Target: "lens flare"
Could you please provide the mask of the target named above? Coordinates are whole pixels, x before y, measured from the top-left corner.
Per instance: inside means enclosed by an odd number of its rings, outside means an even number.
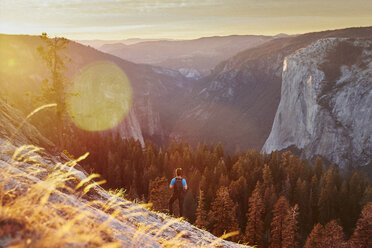
[[[71,88],[71,93],[67,98],[67,110],[72,120],[79,128],[90,131],[97,131],[106,130],[114,127],[120,123],[130,110],[132,97],[132,90],[128,78],[122,70],[116,65],[112,63],[103,61],[104,62],[96,62],[84,68],[76,77]]]
[[[14,67],[15,65],[15,60],[12,58],[8,60],[8,67]]]

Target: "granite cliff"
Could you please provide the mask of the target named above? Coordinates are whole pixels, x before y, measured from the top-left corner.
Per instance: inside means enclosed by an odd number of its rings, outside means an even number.
[[[372,69],[372,41],[368,39],[327,38],[321,39],[285,58],[283,65],[283,70],[281,94],[281,98],[270,134],[261,151],[269,153],[274,150],[281,150],[294,148],[299,150],[302,156],[311,159],[318,155],[333,163],[345,168],[350,166],[367,165],[372,161]]]
[[[372,27],[364,28],[353,28],[310,33],[294,36],[274,39],[258,46],[241,52],[216,66],[210,75],[201,79],[193,84],[192,93],[192,99],[176,123],[171,133],[171,137],[186,140],[193,144],[204,141],[217,143],[221,142],[228,151],[234,152],[238,146],[241,150],[254,149],[261,150],[271,131],[281,97],[283,63],[284,59],[299,50],[306,47],[319,40],[329,38],[358,38],[372,40]],[[331,66],[337,59],[333,61],[324,61],[324,66]],[[358,71],[351,71],[350,73],[357,77]],[[356,63],[360,62],[358,57]],[[341,53],[348,53],[346,50]]]

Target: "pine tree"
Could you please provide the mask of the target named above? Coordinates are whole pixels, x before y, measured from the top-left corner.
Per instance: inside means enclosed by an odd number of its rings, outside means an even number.
[[[317,224],[316,224],[311,232],[308,237],[305,244],[304,248],[323,248],[324,246],[323,244],[325,232],[324,227],[319,223]]]
[[[272,211],[274,206],[278,199],[276,194],[275,191],[274,185],[269,186],[271,187],[266,187],[264,191],[264,203],[265,207],[264,214],[264,237],[265,245],[263,246],[267,247],[268,245],[270,234],[270,226],[272,219],[273,212]]]
[[[256,188],[253,192],[251,197],[249,199],[249,210],[247,214],[248,220],[245,235],[246,240],[250,245],[254,245],[258,247],[263,247],[263,238],[264,226],[263,217],[264,205],[261,194],[261,187],[260,182],[257,182]]]
[[[284,243],[283,243],[285,235],[285,230],[286,220],[288,213],[289,209],[289,205],[287,199],[283,196],[282,195],[276,203],[273,210],[273,219],[271,223],[271,231],[270,248],[280,248],[284,247]]]
[[[353,248],[365,248],[372,247],[371,231],[372,229],[372,202],[369,202],[363,209],[361,213],[361,217],[358,219],[356,227],[354,232],[350,240],[350,247]]]
[[[320,180],[323,175],[325,172],[325,168],[324,168],[322,159],[318,156],[316,159],[316,161],[314,165],[314,173],[318,180]]]
[[[307,182],[305,180],[301,180],[301,178],[297,178],[296,186],[294,192],[294,202],[298,204],[299,208],[299,224],[300,222],[299,230],[300,228],[302,234],[308,233],[310,232],[312,227],[311,222],[312,213],[310,205],[311,195],[309,198],[309,191]]]
[[[238,218],[240,227],[241,226],[245,226],[245,218],[248,207],[248,204],[247,181],[245,177],[241,176],[238,180],[234,181],[230,181],[229,191],[231,199],[236,203],[238,204],[237,218]]]
[[[274,204],[276,203],[278,198],[277,197],[274,185],[274,181],[272,175],[270,167],[267,165],[265,165],[262,171],[263,184],[264,192],[264,196],[263,198],[265,207],[264,214],[264,234],[265,248],[268,244],[270,233],[270,226],[272,219],[272,212]]]
[[[197,215],[195,223],[197,227],[202,228],[207,228],[209,223],[208,222],[208,217],[205,204],[204,192],[201,190],[200,190],[197,210]]]
[[[311,217],[312,223],[310,224],[317,223],[319,220],[319,212],[318,205],[320,192],[319,181],[316,175],[314,175],[311,180],[310,187],[310,197],[309,202],[311,213]]]
[[[329,248],[340,248],[345,247],[344,234],[342,228],[337,222],[336,220],[333,220],[328,223],[324,226],[325,233],[324,237],[323,246]]]
[[[170,196],[170,192],[168,180],[164,177],[158,177],[154,180],[150,181],[149,188],[149,200],[152,204],[153,209],[157,211],[167,211],[168,207],[168,203]]]
[[[38,51],[40,55],[46,64],[51,75],[50,78],[51,84],[47,79],[43,81],[43,84],[41,90],[41,100],[47,103],[56,103],[56,112],[57,118],[56,122],[58,139],[58,143],[59,149],[62,149],[64,145],[63,142],[63,130],[64,126],[63,121],[63,116],[65,112],[66,108],[65,100],[66,96],[65,83],[66,80],[62,72],[65,70],[65,64],[69,59],[65,56],[61,56],[60,52],[66,49],[69,42],[67,39],[55,37],[52,39],[49,38],[45,32],[40,36],[45,46],[38,47]]]
[[[222,186],[218,189],[217,194],[215,199],[212,203],[212,208],[209,213],[210,219],[212,226],[212,233],[217,236],[222,236],[225,232],[227,233],[237,231],[239,230],[238,222],[236,216],[236,207],[233,201],[231,199],[227,187]]]
[[[336,211],[338,207],[337,201],[338,195],[337,185],[336,182],[337,170],[333,167],[331,167],[325,174],[323,179],[321,180],[323,181],[322,186],[323,186],[321,191],[320,194],[318,203],[320,222],[324,224],[333,219],[336,217]]]
[[[324,227],[320,224],[315,225],[312,231],[308,237],[305,244],[304,248],[321,248],[325,247],[330,248],[341,248],[346,247],[346,244],[344,240],[344,234],[341,226],[334,220],[333,220],[328,223]]]
[[[271,171],[268,165],[265,165],[263,169],[263,176],[262,176],[263,178],[264,186],[267,187],[271,186],[274,183]]]
[[[363,195],[367,184],[365,177],[360,173],[354,172],[348,181],[344,181],[341,188],[341,197],[342,203],[340,217],[341,223],[344,228],[345,233],[351,235],[354,228],[357,220],[362,209],[363,204],[354,204],[357,203],[361,203],[363,199]]]
[[[293,248],[297,247],[297,240],[298,222],[297,217],[298,219],[299,209],[297,203],[294,207],[290,208],[287,215],[285,219],[285,224],[283,238],[283,247],[289,248]]]

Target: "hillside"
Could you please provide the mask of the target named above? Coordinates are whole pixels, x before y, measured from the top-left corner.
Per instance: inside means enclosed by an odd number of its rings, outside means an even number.
[[[246,247],[219,239],[207,232],[199,229],[182,220],[171,218],[164,214],[159,214],[151,212],[142,206],[128,201],[105,191],[99,187],[100,182],[91,181],[95,176],[88,176],[75,161],[70,160],[63,154],[51,154],[33,144],[52,144],[46,139],[31,125],[26,122],[22,127],[22,119],[18,116],[20,112],[10,106],[0,98],[0,172],[0,197],[1,201],[0,216],[0,247],[7,247],[144,247]]]
[[[211,74],[195,83],[192,92],[193,101],[182,115],[171,134],[171,137],[187,140],[194,144],[198,141],[217,142],[221,141],[228,150],[233,151],[238,147],[243,150],[250,149],[261,149],[270,133],[274,119],[280,100],[282,81],[283,62],[285,57],[300,49],[305,47],[322,38],[333,37],[363,38],[372,39],[372,27],[366,28],[354,28],[305,34],[294,37],[279,38],[267,42],[259,46],[242,52],[215,67]]]
[[[66,75],[69,80],[73,80],[83,71],[98,62],[105,61],[118,66],[125,74],[128,78],[133,92],[132,101],[132,107],[128,116],[116,129],[122,138],[134,137],[143,143],[143,139],[153,139],[160,143],[168,140],[168,134],[175,120],[182,110],[185,93],[189,92],[190,81],[177,72],[172,70],[144,65],[137,65],[114,56],[106,54],[92,48],[70,41],[65,54],[71,61],[67,63]],[[37,48],[42,45],[41,40],[38,36],[6,35],[0,35],[0,56],[2,57],[0,71],[2,94],[17,107],[26,113],[32,110],[31,97],[27,97],[26,93],[38,92],[43,80],[49,76],[45,64],[37,52]],[[46,130],[47,126],[40,126],[43,124],[37,123],[42,130]],[[170,101],[174,103],[171,105],[167,104]],[[109,90],[104,87],[104,91]]]

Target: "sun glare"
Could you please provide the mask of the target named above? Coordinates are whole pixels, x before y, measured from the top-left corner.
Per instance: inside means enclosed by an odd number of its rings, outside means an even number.
[[[11,67],[15,66],[15,60],[13,59],[9,59],[8,62],[8,66]]]
[[[103,61],[91,64],[84,68],[74,79],[70,94],[67,100],[67,105],[68,112],[72,120],[79,128],[90,131],[97,131],[106,130],[114,127],[120,123],[128,113],[131,107],[132,91],[128,77],[125,74],[118,66],[112,63]]]

